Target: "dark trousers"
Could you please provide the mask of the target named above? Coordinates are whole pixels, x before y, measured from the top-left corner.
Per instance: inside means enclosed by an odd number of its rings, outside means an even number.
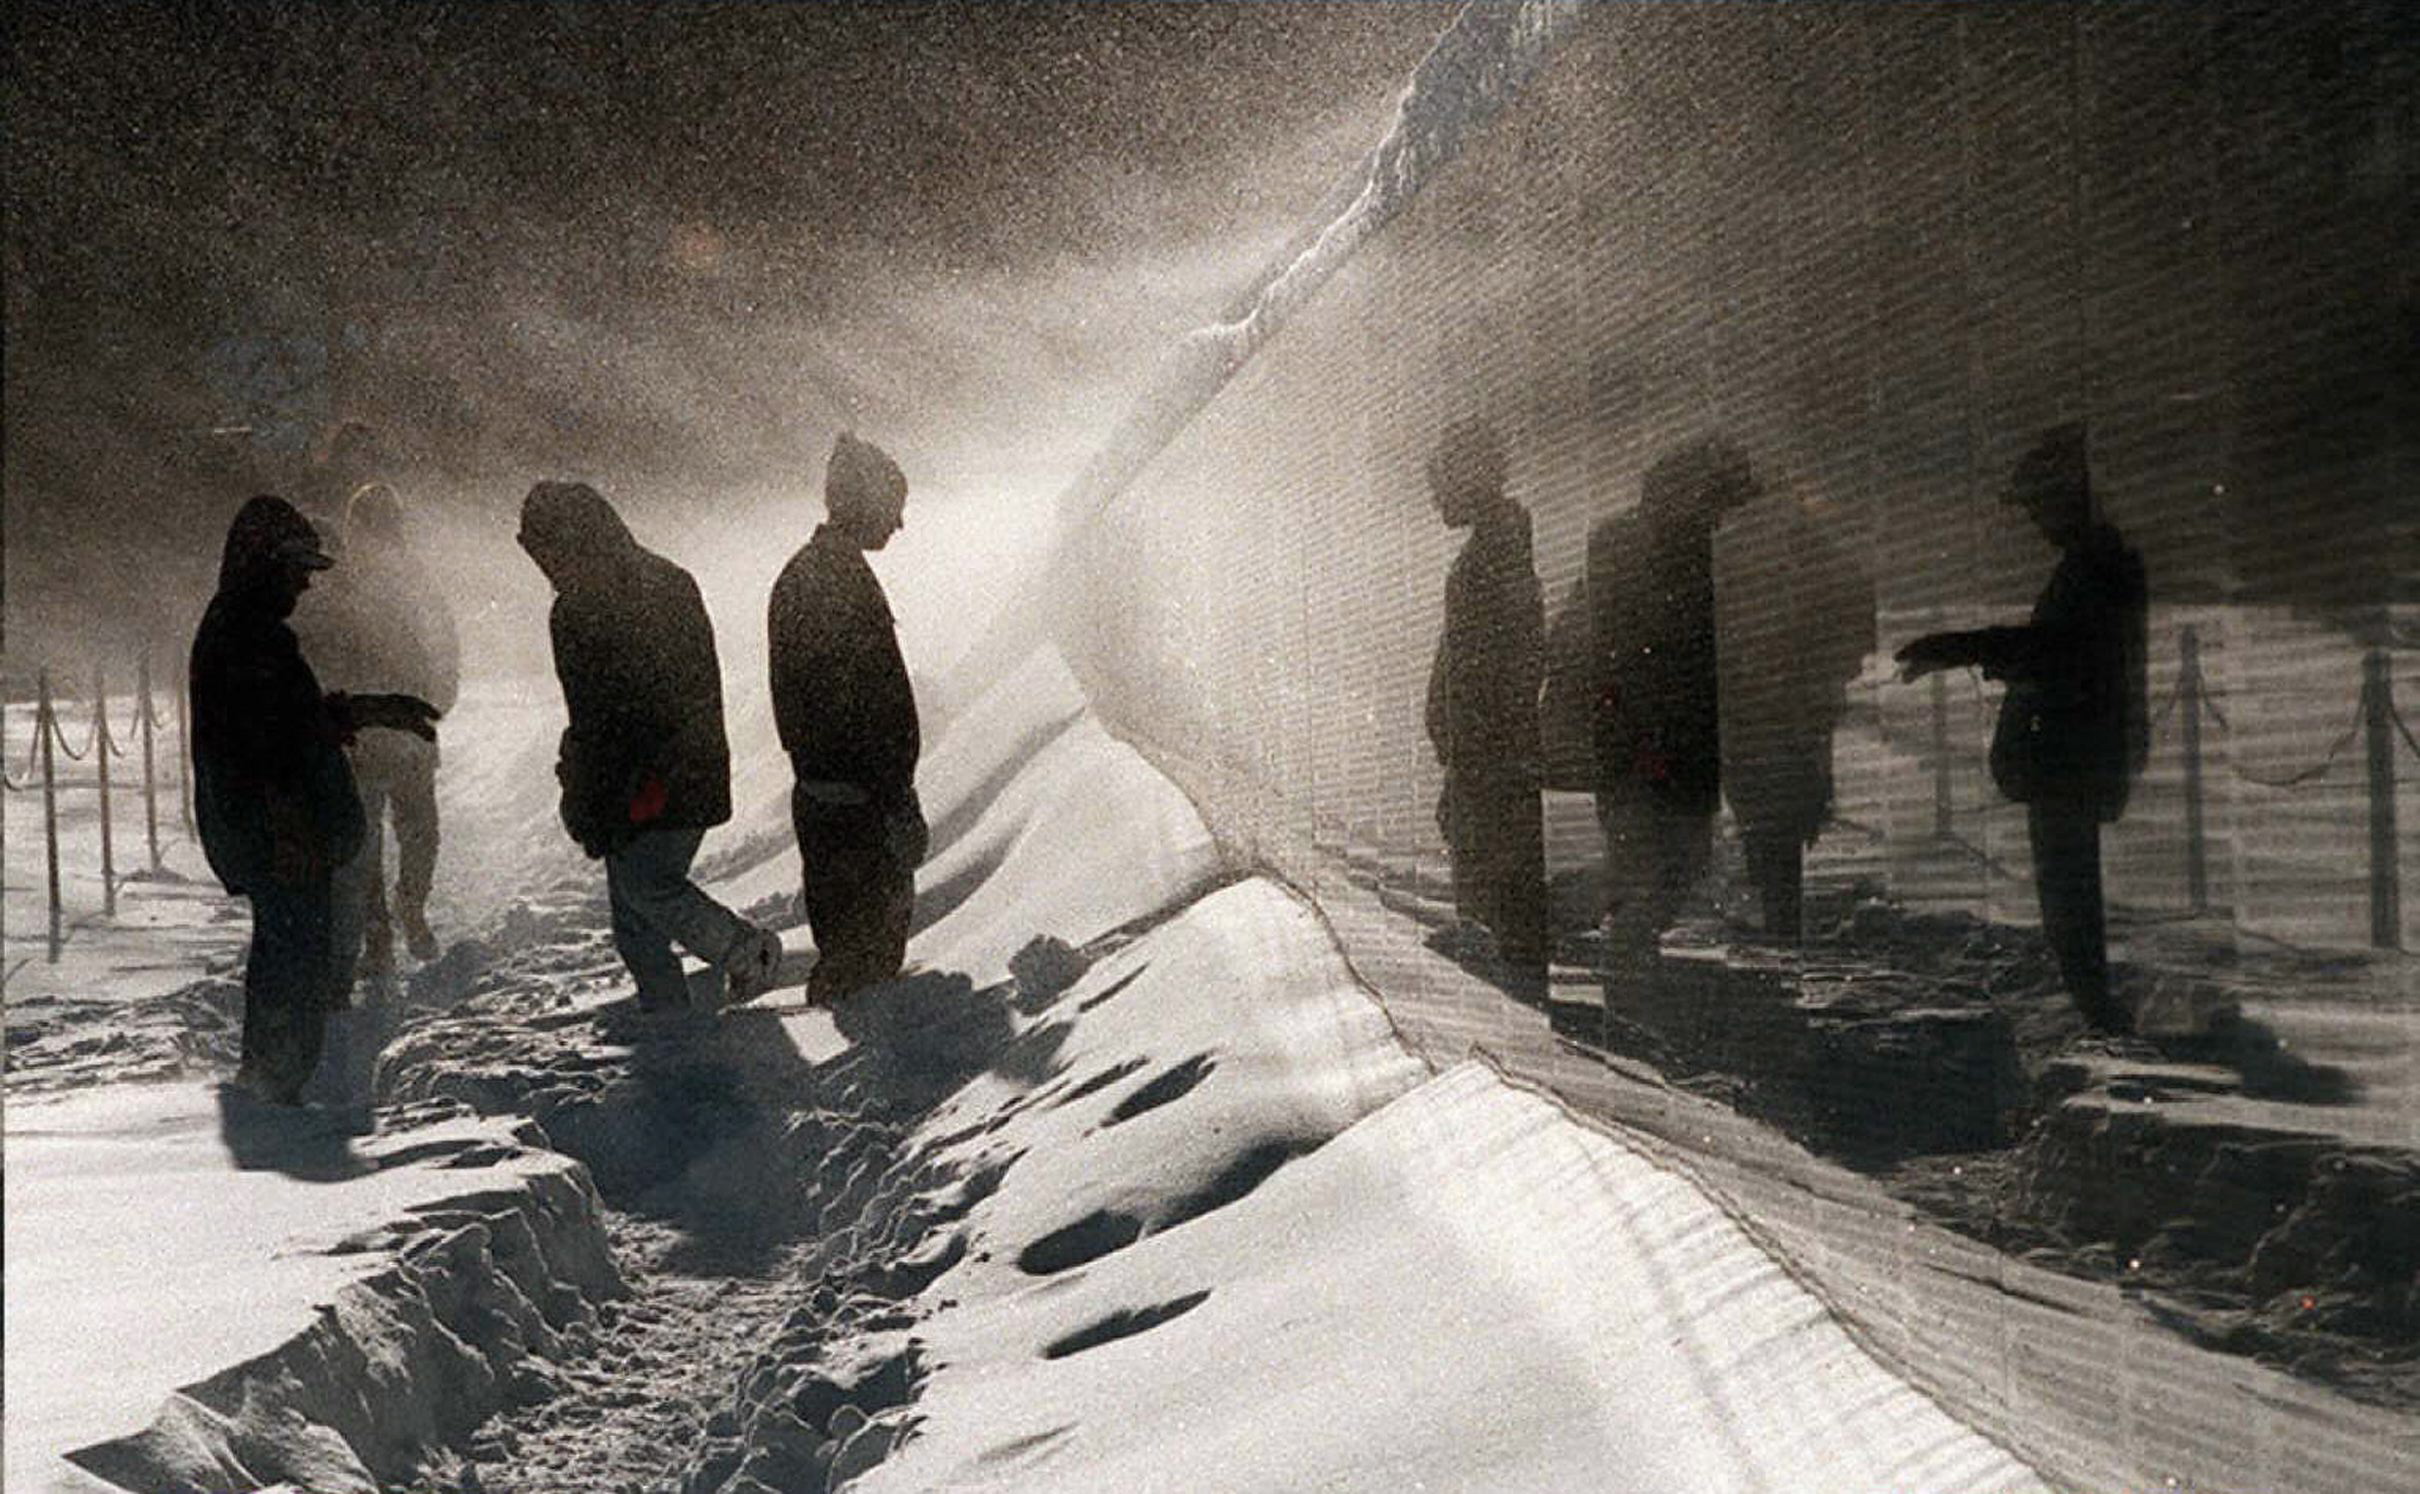
[[[1541,798],[1537,785],[1521,775],[1449,775],[1436,815],[1448,848],[1456,913],[1490,929],[1502,960],[1517,971],[1543,980],[1548,956],[1548,927]]]
[[[2028,827],[2044,935],[2058,964],[2065,987],[2089,1022],[2105,1031],[2124,1032],[2132,1025],[2113,997],[2109,975],[2100,853],[2100,818],[2093,805],[2040,800],[2028,806]]]
[[[334,900],[329,877],[325,873],[295,888],[265,876],[249,891],[254,924],[244,977],[243,1066],[268,1097],[292,1103],[320,1062],[332,992]]]
[[[1794,827],[1777,832],[1742,826],[1741,838],[1746,870],[1759,895],[1766,938],[1795,943],[1802,933],[1803,876],[1803,845]]]
[[[793,820],[801,855],[804,907],[818,954],[808,985],[809,1001],[829,1001],[895,977],[902,969],[914,902],[914,864],[894,852],[887,830],[888,816],[874,805],[838,805],[820,801],[795,788],[792,797]]]

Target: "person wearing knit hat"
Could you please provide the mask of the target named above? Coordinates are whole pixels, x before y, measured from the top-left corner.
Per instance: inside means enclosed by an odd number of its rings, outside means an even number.
[[[1538,700],[1543,670],[1543,598],[1535,571],[1531,516],[1507,491],[1510,455],[1496,425],[1472,416],[1449,423],[1424,467],[1430,496],[1442,523],[1470,534],[1447,573],[1444,612],[1426,695],[1425,728],[1444,776],[1435,819],[1446,846],[1456,913],[1492,936],[1494,961],[1482,970],[1509,990],[1534,999],[1544,994],[1548,951]]]
[[[730,769],[718,662],[710,617],[690,573],[639,544],[609,502],[585,483],[541,482],[524,499],[518,541],[557,591],[548,622],[554,663],[568,713],[556,768],[563,825],[585,853],[605,862],[613,942],[633,978],[641,1011],[674,1011],[690,1006],[689,983],[672,946],[677,943],[721,972],[727,998],[744,1002],[774,983],[782,951],[778,938],[715,901],[692,881],[689,870],[707,831],[731,816]]]
[[[2043,929],[2070,995],[2093,1028],[2118,1035],[2132,1031],[2132,1015],[2112,990],[2107,957],[2098,827],[2119,818],[2147,755],[2145,658],[2147,595],[2142,559],[2098,513],[2089,473],[2086,429],[2078,422],[2047,430],[2018,461],[2001,501],[2022,511],[2061,557],[2026,624],[1924,635],[1897,652],[1901,680],[1912,681],[1939,670],[1972,665],[2007,685],[1988,759],[1995,784],[2012,800],[2025,804]]]
[[[809,1002],[828,1004],[895,977],[902,968],[914,897],[914,874],[929,840],[913,780],[921,746],[916,705],[887,599],[865,556],[884,547],[903,524],[907,483],[896,463],[877,446],[844,431],[835,443],[825,470],[826,519],[780,572],[768,605],[770,687],[779,737],[794,769],[793,820],[801,855],[805,913],[819,954],[808,985]]]
[[[367,482],[348,495],[337,530],[341,561],[329,587],[314,590],[296,611],[294,627],[323,682],[345,690],[403,690],[449,711],[459,694],[459,645],[453,609],[417,554],[399,495],[384,482]],[[338,896],[358,900],[359,948],[338,947],[339,972],[356,969],[375,990],[392,981],[396,931],[414,957],[426,961],[438,953],[425,913],[439,847],[436,744],[406,734],[374,733],[358,739],[350,754],[367,821],[367,837],[359,865],[347,867],[338,880]],[[400,860],[390,905],[384,878],[384,825],[391,815]]]

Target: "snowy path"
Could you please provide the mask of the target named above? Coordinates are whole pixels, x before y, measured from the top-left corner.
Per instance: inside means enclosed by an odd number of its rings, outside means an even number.
[[[374,1427],[323,1394],[232,1401],[245,1471],[197,1476],[191,1487],[407,1488],[421,1494],[969,1488],[2034,1489],[2045,1483],[2009,1446],[2080,1488],[2160,1487],[2136,1424],[2112,1424],[2071,1344],[2080,1322],[2105,1314],[2086,1352],[2217,1385],[2242,1366],[2181,1349],[2140,1319],[1901,1218],[1864,1183],[1817,1164],[1750,1121],[1568,1051],[1547,1028],[1509,1041],[1502,1004],[1407,935],[1411,999],[1380,1008],[1340,953],[1329,918],[1266,881],[1230,885],[1192,807],[1087,717],[1072,682],[1046,655],[948,725],[923,778],[936,835],[908,977],[835,1021],[784,990],[724,1016],[641,1022],[624,997],[593,875],[541,834],[547,817],[543,755],[542,709],[507,698],[464,710],[449,744],[465,879],[496,898],[444,958],[411,980],[412,1012],[380,1066],[381,1135],[333,1142],[335,1157],[413,1156],[325,1181],[230,1165],[224,1121],[187,1113],[179,1197],[255,1220],[204,1273],[216,1284],[287,1270],[250,1362],[277,1384],[295,1355],[355,1375],[351,1406],[412,1409]],[[564,1240],[595,1257],[576,1304],[533,1274],[523,1297],[561,1312],[479,1340],[484,1390],[433,1396],[306,1342],[340,1273],[414,1259],[414,1229],[476,1221],[378,1190],[421,1177],[495,1191],[424,1146],[430,1118],[467,1109],[492,1119],[439,1121],[549,1142],[480,1165],[553,1169],[603,1198]],[[44,1237],[51,1311],[85,1310],[72,1245],[159,1205],[150,1132],[138,1128],[113,1220],[95,1144],[10,1173],[10,1255]],[[22,1414],[19,1379],[107,1384],[54,1333],[21,1338],[11,1269],[10,1471],[101,1435],[126,1436],[178,1386],[233,1385],[230,1357],[126,1385],[108,1428]],[[705,859],[720,896],[784,920],[795,866],[777,793],[757,783]],[[11,1127],[58,1107],[198,1103],[190,1084],[45,1098],[12,1082]],[[471,1269],[458,1241],[415,1291],[493,1305],[502,1271]],[[140,1340],[190,1295],[145,1286],[105,1295]],[[2258,1389],[2283,1431],[2324,1403],[2271,1376]],[[123,1031],[141,1002],[44,1030],[43,1044]],[[2296,1488],[2283,1459],[2250,1485],[2201,1469],[2191,1488]],[[2356,1458],[2310,1489],[2392,1488]],[[1721,1127],[1720,1166],[1657,1140]],[[200,960],[220,965],[241,924],[207,924]],[[195,968],[187,1007],[216,1009],[225,980]],[[739,754],[769,753],[764,722],[734,713]],[[1618,1127],[1583,1120],[1528,1085],[1541,1082]],[[197,1076],[224,1055],[205,1042],[180,1059]],[[1460,1061],[1475,1035],[1509,1072]],[[2033,1362],[2009,1337],[2039,1332],[2050,1352]],[[2377,1428],[2356,1418],[2336,1428],[2374,1450]],[[793,981],[811,956],[793,928]]]

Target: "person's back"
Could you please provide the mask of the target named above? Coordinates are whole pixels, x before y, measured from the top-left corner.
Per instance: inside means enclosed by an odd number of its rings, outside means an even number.
[[[792,557],[775,582],[768,609],[771,688],[778,737],[800,779],[864,784],[877,796],[895,798],[911,788],[920,751],[920,730],[912,688],[887,601],[863,553],[826,524]]]
[[[1651,967],[1659,940],[1707,864],[1722,778],[1711,537],[1722,516],[1759,491],[1746,458],[1722,439],[1704,439],[1681,447],[1658,460],[1643,477],[1638,507],[1600,522],[1590,532],[1586,580],[1600,680],[1596,706],[1597,812],[1606,843],[1605,878],[1609,969],[1619,985]],[[1608,988],[1608,1020],[1629,993]]]
[[[882,548],[902,526],[908,484],[896,464],[877,447],[844,433],[836,442],[825,474],[827,519],[785,566],[767,603],[769,681],[780,739],[794,766],[793,823],[801,854],[803,903],[819,954],[808,988],[809,1000],[829,1003],[895,976],[902,969],[914,897],[914,871],[926,851],[927,834],[913,780],[921,743],[915,703],[889,607],[863,552]]]
[[[604,861],[615,946],[633,975],[639,1007],[650,1010],[686,1007],[690,992],[674,943],[718,967],[733,998],[745,1000],[772,983],[782,954],[778,939],[717,903],[694,884],[688,873],[706,829],[731,817],[729,758],[712,625],[694,581],[680,566],[640,546],[603,496],[580,483],[539,483],[524,501],[519,541],[557,590],[548,625],[568,718],[557,763],[563,824],[586,853]]]
[[[729,751],[724,725],[719,664],[710,621],[696,584],[686,570],[632,540],[616,520],[592,567],[559,593],[549,617],[555,662],[569,717],[561,747],[565,822],[582,844],[603,847],[638,822],[665,828],[710,828],[730,818]],[[642,822],[631,819],[633,799],[652,778],[651,809]]]
[[[2142,701],[2147,603],[2143,562],[2112,525],[2096,524],[2062,554],[2029,616],[2028,631],[2038,641],[2022,665],[1993,671],[2009,681],[1995,730],[1991,759],[1996,782],[2021,802],[2060,800],[2088,809],[2106,823],[2121,817],[2142,762],[2145,724]]]

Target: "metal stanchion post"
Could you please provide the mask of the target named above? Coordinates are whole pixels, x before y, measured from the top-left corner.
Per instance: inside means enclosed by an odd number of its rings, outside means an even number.
[[[191,777],[192,770],[191,717],[188,683],[180,677],[177,691],[178,713],[178,792],[180,812],[185,832],[189,839],[196,835]]]
[[[155,729],[153,717],[153,698],[148,648],[139,657],[138,684],[139,731],[142,750],[145,815],[149,859],[152,870],[157,872],[162,864],[156,800],[155,757]]]
[[[105,677],[101,668],[96,666],[94,674],[94,722],[90,750],[93,754],[98,780],[102,872],[105,916],[115,917],[117,880],[115,875],[111,776],[109,763],[111,746],[107,716],[108,711]]]
[[[2362,707],[2367,750],[2369,789],[2369,842],[2371,869],[2371,937],[2374,948],[2402,948],[2392,687],[2389,650],[2375,645],[2365,655]]]
[[[48,958],[52,964],[58,961],[63,940],[63,927],[59,862],[54,750],[56,737],[49,677],[46,668],[38,674],[38,702],[36,727],[42,771],[46,840],[46,866],[49,907]]]
[[[2181,724],[2184,777],[2188,895],[2191,912],[2197,916],[2208,912],[2209,902],[2201,738],[2202,682],[2198,630],[2188,624],[2181,630],[2178,697],[2175,704]]]
[[[1935,835],[1947,839],[1953,832],[1952,789],[1947,681],[1944,674],[1935,672],[1931,684],[1933,775],[1935,806]]]

